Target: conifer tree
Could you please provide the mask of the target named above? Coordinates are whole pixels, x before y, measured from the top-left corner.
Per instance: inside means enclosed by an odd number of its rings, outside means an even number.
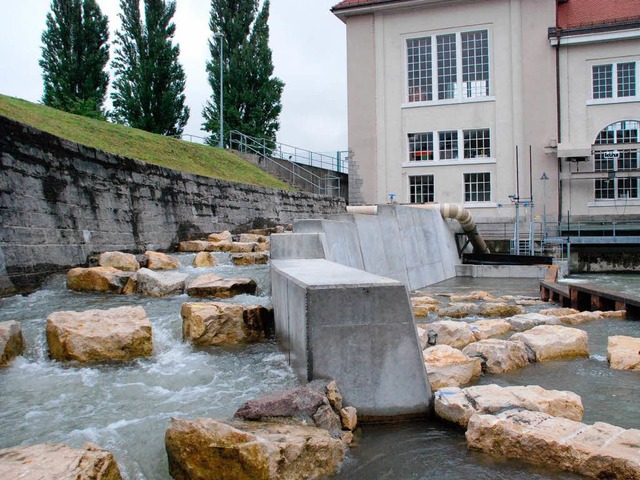
[[[284,83],[278,78],[273,76],[274,70],[269,42],[269,0],[265,0],[262,8],[258,12],[258,0],[211,0],[210,28],[215,35],[209,44],[211,58],[207,65],[209,83],[212,89],[212,96],[203,109],[204,122],[203,129],[213,134],[208,140],[210,144],[217,144],[219,128],[219,103],[220,71],[219,42],[223,41],[224,101],[224,126],[225,134],[233,129],[249,135],[274,141],[279,125],[278,118],[282,108],[281,99]],[[222,34],[224,38],[216,37],[215,34]]]
[[[172,21],[176,7],[175,1],[155,0],[144,0],[144,19],[141,14],[140,0],[120,0],[120,9],[121,29],[116,32],[116,46],[115,58],[112,63],[115,73],[112,96],[114,111],[113,117],[116,122],[155,133],[172,136],[181,134],[188,120],[189,108],[184,105],[185,99],[184,91],[186,82],[184,71],[179,61],[179,46],[172,43],[176,25]]]
[[[105,118],[103,107],[109,79],[108,74],[104,70],[109,58],[108,36],[109,38],[108,19],[101,11],[95,0],[53,0],[46,21],[47,28],[42,35],[42,57],[39,64],[43,70],[44,90],[42,101],[45,105],[69,112],[95,118]]]

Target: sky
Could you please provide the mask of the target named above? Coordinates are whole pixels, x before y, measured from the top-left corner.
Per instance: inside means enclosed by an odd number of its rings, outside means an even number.
[[[279,142],[318,152],[329,153],[347,149],[346,47],[345,25],[329,11],[340,0],[271,0],[270,13],[270,43],[276,75],[286,83],[282,98],[283,108],[280,118],[280,129],[277,137]],[[0,18],[0,93],[36,102],[42,98],[42,72],[38,64],[41,54],[41,35],[45,28],[46,15],[50,8],[50,0],[5,0]],[[187,76],[186,99],[192,114],[183,133],[195,135],[207,135],[200,131],[202,107],[211,94],[205,69],[209,54],[207,43],[211,33],[208,27],[210,0],[177,0],[175,42],[181,46],[180,60]],[[119,0],[97,0],[102,12],[108,16],[112,41],[119,24]]]

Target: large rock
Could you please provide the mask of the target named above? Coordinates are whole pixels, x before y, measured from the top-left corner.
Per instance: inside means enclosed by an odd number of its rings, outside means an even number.
[[[521,341],[531,348],[535,354],[536,361],[540,362],[560,358],[585,356],[589,356],[588,343],[588,336],[586,332],[578,329],[556,325],[541,325],[535,327],[528,331],[515,334],[511,336],[510,340],[515,341]]]
[[[5,321],[0,323],[0,367],[7,366],[11,361],[13,359],[23,353],[25,345],[22,333],[21,323],[14,321]]]
[[[212,303],[184,303],[181,310],[183,339],[199,346],[224,345],[228,344],[249,343],[263,341],[273,332],[274,324],[273,310],[262,306],[247,306],[229,303],[214,302]]]
[[[503,458],[518,458],[532,463],[570,471],[596,479],[605,479],[636,480],[640,479],[640,430],[633,429],[625,430],[619,427],[600,422],[590,425],[559,417],[555,417],[545,413],[522,410],[509,410],[496,415],[473,415],[469,421],[466,436],[469,448],[477,450]]]
[[[137,291],[145,295],[156,297],[162,297],[170,295],[182,294],[185,287],[185,282],[188,276],[187,274],[178,272],[158,271],[151,270],[146,268],[141,268],[137,273]]]
[[[250,253],[233,253],[231,256],[232,263],[237,266],[259,265],[263,265],[268,264],[269,260],[269,254],[265,252],[252,252]]]
[[[119,307],[106,310],[88,310],[83,312],[67,311],[54,312],[47,318],[46,333],[50,355],[54,360],[65,361],[73,360],[83,362],[90,362],[110,360],[125,361],[140,357],[150,356],[152,352],[152,329],[143,307]]]
[[[525,331],[540,325],[557,325],[561,323],[559,319],[554,316],[541,314],[532,312],[533,313],[519,314],[504,320],[509,323],[512,329],[517,332]]]
[[[628,336],[612,336],[608,338],[607,358],[611,369],[640,371],[640,338],[636,338]]]
[[[465,428],[469,420],[474,414],[495,414],[512,409],[521,409],[544,412],[551,415],[581,421],[584,411],[581,398],[573,392],[553,390],[547,390],[538,386],[519,386],[501,387],[494,384],[489,385],[475,386],[462,389],[457,387],[444,388],[435,393],[434,404],[435,412],[440,418],[457,424]]]
[[[325,402],[326,397],[322,392],[310,387],[297,387],[294,388],[276,391],[248,401],[246,402],[236,411],[235,416],[245,420],[259,420],[274,417],[292,417],[307,421],[312,418],[317,411]]]
[[[429,296],[420,296],[416,297],[411,297],[411,301],[414,314],[415,317],[427,317],[430,312],[434,312],[438,311],[439,307],[439,301]]]
[[[232,241],[221,241],[219,242],[207,242],[205,249],[206,251],[221,252],[227,252],[231,251],[232,247]]]
[[[91,267],[87,268],[74,268],[68,271],[67,276],[67,288],[76,291],[90,291],[121,294],[125,293],[133,293],[135,286],[135,280],[136,274],[133,272],[127,272],[111,267]]]
[[[436,334],[437,336],[436,345],[448,345],[455,348],[462,348],[471,343],[477,341],[468,323],[464,322],[443,320],[423,325],[422,327],[427,331],[426,336]]]
[[[551,316],[560,317],[573,314],[580,313],[580,311],[572,308],[561,307],[561,308],[540,309],[538,313]]]
[[[445,308],[441,308],[438,313],[440,317],[461,318],[474,315],[488,317],[506,317],[524,313],[524,309],[520,306],[501,302],[493,303],[482,303],[478,304],[468,303],[458,303],[452,302]]]
[[[248,243],[265,243],[269,242],[269,236],[261,235],[253,233],[244,233],[239,235],[239,242]]]
[[[232,253],[248,253],[256,251],[258,243],[250,242],[231,242],[230,246],[228,251]]]
[[[469,293],[461,295],[455,294],[450,294],[450,301],[455,303],[462,302],[474,302],[479,301],[492,302],[496,302],[498,299],[491,294],[485,291],[473,291]]]
[[[474,322],[469,325],[476,340],[481,340],[497,336],[504,335],[510,332],[512,329],[511,325],[505,319],[488,319],[484,320],[481,320]]]
[[[192,265],[197,268],[209,267],[213,267],[217,265],[217,261],[215,257],[209,252],[199,251],[194,258]]]
[[[340,409],[340,415],[343,428],[352,431],[356,429],[357,423],[357,412],[355,407],[350,406]]]
[[[175,480],[209,480],[215,478],[230,480],[300,479],[325,477],[334,473],[345,455],[345,445],[341,440],[332,438],[327,431],[316,427],[297,425],[286,425],[262,422],[235,422],[225,423],[205,418],[182,420],[172,419],[165,438],[170,474]]]
[[[27,480],[116,480],[122,479],[117,463],[112,453],[97,446],[89,443],[82,448],[71,448],[65,445],[49,444],[40,444],[28,446],[20,446],[2,449],[0,451],[0,478],[8,480],[16,479]]]
[[[166,254],[159,252],[150,251],[146,251],[145,254],[148,258],[147,268],[153,270],[166,270],[175,269],[180,267],[180,262],[176,259]]]
[[[255,294],[257,288],[257,284],[253,279],[247,278],[238,278],[224,279],[212,273],[207,275],[203,275],[197,278],[188,285],[186,291],[189,296],[201,298],[213,297],[222,298],[229,298],[241,294]]]
[[[140,264],[136,259],[135,255],[117,251],[105,252],[99,256],[98,264],[103,267],[113,267],[125,271],[136,271],[140,268]]]
[[[438,317],[463,318],[474,314],[472,312],[478,307],[474,304],[470,303],[456,303],[452,302],[447,305],[447,307],[441,308],[438,311]]]
[[[233,240],[232,235],[229,231],[225,230],[226,231],[215,233],[213,233],[208,236],[208,240],[209,242],[218,243],[222,242],[226,243],[234,241]]]
[[[178,244],[178,250],[181,252],[200,252],[205,251],[210,242],[202,240],[193,240],[191,241],[183,241]]]
[[[471,344],[465,347],[461,352],[470,357],[478,357],[482,359],[488,373],[504,373],[522,368],[530,363],[530,353],[526,345],[522,342],[497,339],[486,339]]]
[[[461,351],[447,345],[436,345],[436,346],[428,348],[423,351],[423,356],[430,384],[433,391],[436,391],[443,387],[458,386],[466,384],[478,378],[481,374],[482,369],[481,364],[481,359],[476,357],[471,358],[463,354]]]

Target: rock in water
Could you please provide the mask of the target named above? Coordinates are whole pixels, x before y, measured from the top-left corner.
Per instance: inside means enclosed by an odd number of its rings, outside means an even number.
[[[253,252],[251,253],[232,253],[231,258],[232,262],[237,266],[258,265],[263,265],[268,264],[269,258],[268,253],[264,252]]]
[[[134,255],[117,251],[112,252],[105,252],[100,255],[98,262],[100,266],[107,267],[113,267],[125,271],[136,271],[141,268],[139,263]]]
[[[193,261],[193,267],[199,268],[208,267],[213,267],[217,265],[217,260],[212,254],[208,252],[200,251],[196,255]]]
[[[142,294],[154,297],[162,297],[170,295],[177,295],[183,293],[185,286],[185,281],[187,278],[187,274],[176,272],[156,271],[145,268],[141,268],[137,273],[137,290]]]
[[[333,474],[345,455],[345,445],[341,440],[332,438],[327,431],[316,427],[259,422],[239,422],[225,423],[211,419],[201,418],[193,420],[172,420],[165,436],[165,441],[170,473],[175,480],[210,480],[216,478],[228,480],[254,480],[319,478]]]
[[[205,298],[209,297],[228,298],[241,294],[255,294],[257,288],[257,284],[253,279],[247,278],[237,278],[225,279],[213,274],[199,276],[187,286],[187,294],[192,297]]]
[[[608,340],[607,358],[611,369],[640,371],[640,338],[636,338],[628,336],[610,336]]]
[[[233,241],[232,234],[227,230],[225,230],[225,231],[217,233],[213,233],[208,236],[208,241],[211,242],[215,243],[222,242],[231,242]]]
[[[503,373],[519,369],[530,363],[528,348],[523,342],[497,339],[486,339],[471,344],[465,347],[462,351],[467,356],[472,357],[476,356],[482,358],[485,362],[487,373]]]
[[[513,341],[522,341],[535,352],[536,361],[540,362],[560,358],[583,356],[589,356],[588,343],[588,336],[586,332],[578,329],[556,325],[539,325],[525,332],[513,334],[509,339]]]
[[[106,310],[90,310],[82,312],[67,311],[55,312],[50,315],[47,320],[46,333],[50,354],[53,359],[63,361],[97,362],[108,360],[126,361],[134,358],[150,356],[152,352],[152,329],[143,307],[119,307]]]
[[[25,345],[22,333],[21,323],[14,321],[7,321],[3,322],[0,322],[0,367],[7,366],[11,361],[11,360],[20,355],[24,352]]]
[[[178,260],[166,254],[159,252],[150,251],[146,251],[145,254],[148,258],[148,263],[147,268],[153,270],[160,270],[175,269],[180,267],[180,264]]]
[[[71,448],[65,445],[43,444],[14,447],[0,450],[0,478],[8,480],[13,479],[30,480],[123,480],[113,454],[93,444],[87,444],[81,449]]]
[[[443,320],[427,324],[423,328],[427,329],[427,337],[432,332],[437,335],[437,345],[448,345],[454,348],[462,348],[471,343],[477,341],[468,323],[460,321],[451,321]],[[422,339],[426,344],[426,339]]]
[[[76,291],[94,291],[120,294],[124,293],[129,283],[134,281],[135,272],[127,272],[111,267],[91,267],[89,268],[72,268],[67,274],[67,288]]]
[[[273,417],[292,417],[307,421],[312,418],[319,408],[325,401],[326,396],[312,388],[306,387],[298,387],[295,388],[277,391],[248,401],[239,408],[235,414],[236,417],[246,420],[258,420]]]
[[[481,365],[482,363],[481,359],[476,357],[471,358],[463,354],[461,351],[447,345],[436,345],[436,346],[428,348],[423,351],[423,355],[431,388],[435,391],[443,387],[458,386],[466,384],[478,378],[481,374],[482,369]]]

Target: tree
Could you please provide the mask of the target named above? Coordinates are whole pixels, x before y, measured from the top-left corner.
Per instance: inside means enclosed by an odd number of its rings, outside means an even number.
[[[189,118],[189,107],[184,105],[185,99],[184,93],[186,78],[183,69],[178,60],[180,51],[178,45],[173,45],[172,40],[175,33],[175,25],[171,20],[175,13],[176,5],[175,1],[156,0],[144,0],[144,20],[141,15],[140,0],[120,0],[120,9],[121,29],[116,32],[116,46],[115,58],[112,64],[116,77],[114,81],[112,97],[114,110],[113,118],[116,122],[155,133],[172,136],[181,134]]]
[[[45,105],[69,112],[95,118],[105,118],[103,107],[110,76],[104,70],[109,58],[108,38],[109,34],[107,17],[103,15],[95,0],[53,0],[46,21],[47,28],[42,35],[42,57],[39,64],[43,70],[44,90],[42,101]]]
[[[284,83],[278,78],[273,76],[273,67],[271,51],[268,45],[269,37],[269,28],[268,24],[270,1],[266,0],[258,13],[258,0],[211,0],[210,28],[215,36],[209,43],[211,58],[207,64],[208,78],[212,91],[212,96],[203,109],[204,130],[212,133],[208,140],[209,144],[216,144],[219,130],[220,58],[219,54],[220,42],[223,42],[224,104],[224,131],[238,130],[248,135],[274,141],[279,125],[278,118],[282,108],[281,99]],[[222,34],[222,39],[215,34]]]

